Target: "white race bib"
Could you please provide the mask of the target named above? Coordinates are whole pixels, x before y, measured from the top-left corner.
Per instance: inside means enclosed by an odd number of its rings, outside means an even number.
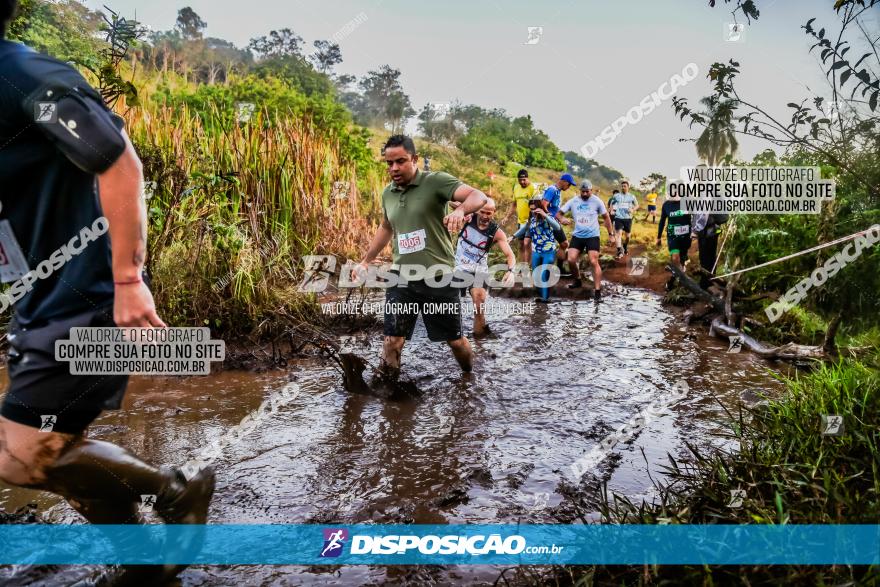
[[[426,232],[423,228],[409,233],[398,234],[398,254],[405,254],[414,253],[425,249],[426,245]]]
[[[580,227],[587,227],[592,224],[591,220],[593,219],[587,216],[583,215],[576,217],[576,225]]]
[[[9,220],[2,220],[0,223],[0,282],[7,283],[15,282],[28,273],[30,269],[23,253],[19,246],[11,227]]]
[[[674,225],[673,228],[674,234],[677,236],[682,236],[690,233],[690,225]]]

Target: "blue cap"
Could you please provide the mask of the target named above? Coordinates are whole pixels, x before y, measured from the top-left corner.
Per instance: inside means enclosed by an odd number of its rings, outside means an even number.
[[[562,175],[560,179],[566,181],[570,184],[572,185],[576,185],[577,183],[576,181],[571,174],[566,173]]]

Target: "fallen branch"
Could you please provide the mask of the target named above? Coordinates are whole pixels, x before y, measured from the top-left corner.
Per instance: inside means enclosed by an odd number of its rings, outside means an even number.
[[[726,287],[725,294],[724,309],[725,307],[725,317],[729,326],[736,326],[736,315],[733,310],[733,297],[737,280],[739,276],[734,276],[734,278],[730,280]]]
[[[826,335],[823,344],[823,348],[827,354],[834,356],[838,354],[838,352],[835,340],[836,335],[842,321],[842,313],[838,313],[832,320],[826,332]]]
[[[768,359],[793,360],[815,359],[820,360],[834,358],[835,354],[827,351],[825,346],[811,346],[789,343],[775,347],[770,347],[735,328],[724,323],[722,317],[716,317],[711,323],[710,334],[723,339],[728,339],[732,336],[740,337],[742,341],[742,346],[762,357]]]
[[[684,287],[698,298],[710,304],[715,311],[723,314],[725,309],[723,300],[712,295],[704,290],[694,281],[684,273],[681,268],[672,263],[666,266]]]
[[[701,320],[714,312],[710,306],[701,306],[694,310],[693,308],[689,309],[684,313],[683,317],[685,324],[689,326],[693,322]]]

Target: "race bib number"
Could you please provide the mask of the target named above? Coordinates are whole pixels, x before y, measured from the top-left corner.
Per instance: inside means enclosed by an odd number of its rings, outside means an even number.
[[[587,227],[593,223],[591,222],[592,218],[585,216],[578,216],[576,219],[576,226],[581,227]]]
[[[673,227],[674,235],[678,236],[682,236],[690,233],[690,226],[686,225],[676,225]]]
[[[415,231],[398,235],[398,250],[399,254],[405,254],[414,253],[425,249],[426,245],[426,232],[423,228]]]
[[[628,203],[617,203],[616,205],[616,209],[620,211],[627,211],[630,209],[631,205]]]
[[[30,271],[24,255],[19,246],[11,227],[9,220],[2,220],[0,223],[0,282],[5,283],[11,283],[17,281]]]

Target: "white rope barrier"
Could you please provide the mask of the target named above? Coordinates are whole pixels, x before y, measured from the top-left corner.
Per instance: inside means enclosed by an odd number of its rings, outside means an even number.
[[[873,227],[867,229],[851,235],[837,239],[833,241],[826,243],[777,259],[770,261],[748,268],[722,275],[716,277],[722,278],[746,272],[778,263],[828,247],[857,238],[870,232]]]

